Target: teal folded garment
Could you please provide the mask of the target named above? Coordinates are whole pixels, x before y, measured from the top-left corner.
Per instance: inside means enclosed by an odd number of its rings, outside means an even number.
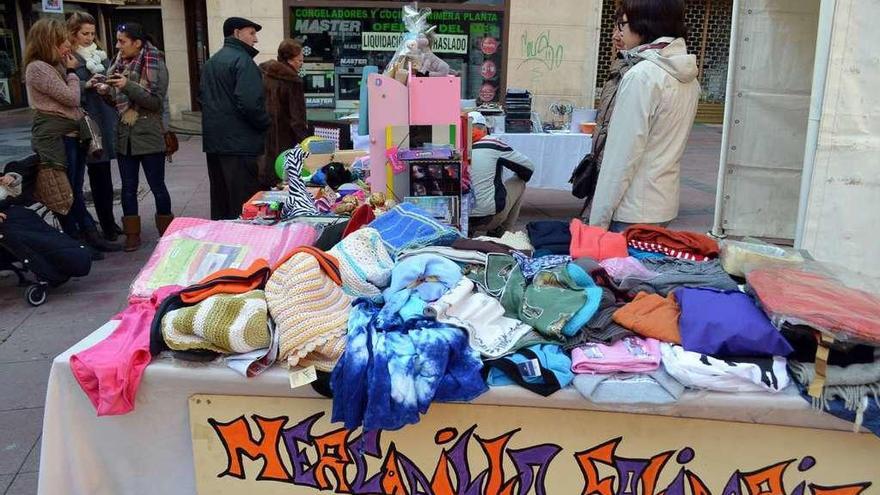
[[[573,381],[574,375],[571,370],[571,359],[563,351],[560,345],[542,344],[524,348],[513,354],[497,359],[484,361],[484,375],[489,386],[505,386],[517,384],[533,392],[546,397],[567,386]]]

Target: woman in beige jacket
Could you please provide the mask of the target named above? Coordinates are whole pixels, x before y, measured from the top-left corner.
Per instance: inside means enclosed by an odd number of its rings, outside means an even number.
[[[685,41],[684,0],[623,0],[618,23],[619,35],[628,56],[644,59],[624,75],[619,85],[598,181],[590,215],[590,224],[614,231],[624,231],[630,224],[643,223],[666,225],[678,215],[679,201],[680,162],[695,116],[700,92],[695,55],[688,55]]]

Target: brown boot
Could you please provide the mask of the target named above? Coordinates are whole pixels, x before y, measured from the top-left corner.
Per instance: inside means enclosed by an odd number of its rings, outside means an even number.
[[[141,228],[140,217],[136,215],[132,216],[125,216],[122,218],[123,224],[123,233],[126,235],[124,247],[124,251],[129,252],[137,250],[141,245],[141,236],[140,238]]]
[[[156,226],[161,238],[164,234],[169,225],[173,220],[175,218],[173,214],[164,215],[156,214],[155,217],[155,222]]]

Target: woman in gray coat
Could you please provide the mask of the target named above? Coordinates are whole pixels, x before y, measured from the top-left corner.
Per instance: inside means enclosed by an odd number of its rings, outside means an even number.
[[[68,27],[73,47],[73,54],[79,64],[75,71],[81,82],[81,104],[86,113],[93,119],[100,129],[103,151],[100,156],[90,158],[87,168],[94,206],[105,240],[115,241],[122,232],[116,223],[113,208],[113,187],[110,161],[115,158],[115,143],[117,115],[115,109],[109,104],[92,88],[86,88],[87,82],[96,74],[104,74],[110,65],[107,55],[95,42],[96,21],[92,15],[82,12],[75,12],[68,18]]]

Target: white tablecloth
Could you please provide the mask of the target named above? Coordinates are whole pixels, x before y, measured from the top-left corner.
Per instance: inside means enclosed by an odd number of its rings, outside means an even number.
[[[195,394],[241,395],[287,397],[320,397],[307,386],[291,390],[287,371],[277,366],[257,378],[246,379],[228,368],[214,364],[186,364],[164,357],[154,361],[146,370],[137,397],[135,410],[127,415],[96,418],[94,409],[74,379],[69,367],[69,356],[102,340],[117,324],[111,321],[53,360],[49,379],[43,428],[38,493],[48,495],[141,495],[145,494],[190,495],[196,493],[191,440],[188,416],[188,398]],[[587,402],[576,390],[569,388],[544,399],[516,386],[493,389],[473,402],[478,404],[626,412],[667,416],[792,426],[849,431],[852,424],[812,410],[791,388],[778,394],[726,394],[706,392],[686,392],[678,403],[666,406],[598,405]]]
[[[538,133],[519,134],[515,133],[504,133],[491,136],[504,142],[516,150],[526,155],[535,164],[536,170],[526,187],[533,188],[555,189],[570,191],[571,186],[568,182],[572,172],[582,158],[591,151],[592,143],[591,136],[587,134],[575,133],[564,134]]]

